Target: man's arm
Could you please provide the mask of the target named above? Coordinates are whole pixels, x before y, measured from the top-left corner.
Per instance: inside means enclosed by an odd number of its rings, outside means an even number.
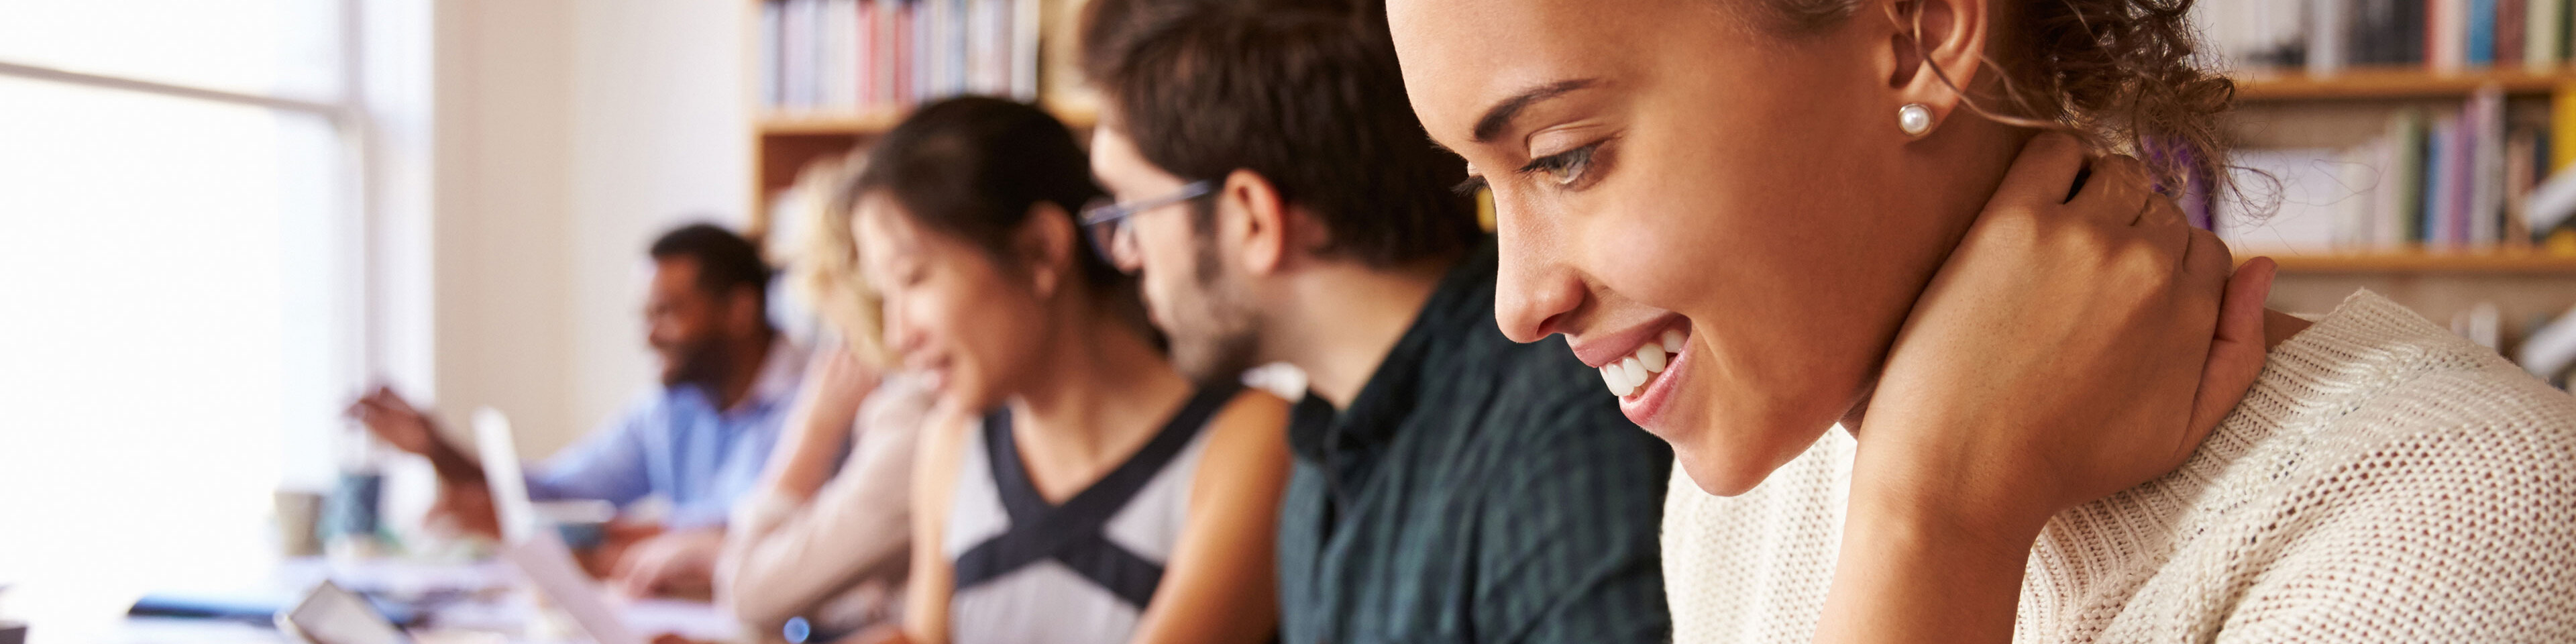
[[[346,415],[359,421],[381,440],[399,449],[425,457],[442,480],[454,484],[479,484],[484,480],[480,464],[445,439],[432,418],[412,405],[388,386],[380,387],[354,402],[346,411]]]
[[[1485,641],[1522,643],[1665,642],[1672,638],[1661,573],[1659,529],[1673,458],[1666,445],[1627,421],[1609,398],[1589,389],[1566,388],[1563,392],[1530,395],[1557,403],[1537,410],[1544,424],[1525,443],[1508,446],[1515,452],[1490,485],[1477,530],[1479,586],[1474,599]]]
[[[638,405],[546,461],[544,467],[532,469],[527,475],[529,495],[538,499],[594,499],[622,505],[635,501],[651,493],[645,444],[648,430],[667,425],[658,401]]]

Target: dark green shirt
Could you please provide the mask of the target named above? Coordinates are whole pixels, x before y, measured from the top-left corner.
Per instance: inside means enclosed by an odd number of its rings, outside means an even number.
[[[1502,336],[1494,320],[1496,260],[1491,240],[1449,274],[1346,411],[1310,395],[1295,408],[1289,435],[1296,462],[1283,505],[1279,549],[1285,643],[1610,643],[1670,641],[1670,626],[1660,573],[1658,528],[1672,457],[1669,447],[1623,418],[1596,371],[1577,361],[1561,338],[1520,345]]]

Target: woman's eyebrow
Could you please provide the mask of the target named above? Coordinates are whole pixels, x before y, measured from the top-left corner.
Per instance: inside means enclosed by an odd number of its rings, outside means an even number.
[[[1477,143],[1488,143],[1500,134],[1522,110],[1537,102],[1597,84],[1598,79],[1586,78],[1553,82],[1531,88],[1497,102],[1477,120],[1471,133],[1471,140]]]

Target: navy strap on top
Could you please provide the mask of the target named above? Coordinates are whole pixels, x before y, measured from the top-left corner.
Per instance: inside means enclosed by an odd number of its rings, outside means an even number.
[[[1148,604],[1162,576],[1163,567],[1116,544],[1104,534],[1105,525],[1176,457],[1214,416],[1244,385],[1230,381],[1200,388],[1161,430],[1129,459],[1060,506],[1048,504],[1031,481],[1012,438],[1012,416],[1006,408],[989,411],[983,419],[983,437],[1000,501],[1009,518],[1009,529],[963,552],[954,563],[954,589],[961,591],[1049,558],[1060,562],[1140,610]]]

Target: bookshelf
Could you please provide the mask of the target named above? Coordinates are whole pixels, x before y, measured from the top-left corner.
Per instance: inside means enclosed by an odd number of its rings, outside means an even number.
[[[2564,255],[2535,250],[2439,252],[2416,249],[2403,250],[2317,254],[2247,252],[2237,259],[2238,263],[2256,256],[2272,257],[2284,273],[2354,274],[2383,273],[2413,273],[2461,276],[2492,275],[2555,275],[2576,278],[2576,255]]]
[[[961,94],[999,95],[1038,102],[1083,137],[1097,120],[1096,100],[1081,84],[1074,62],[1073,33],[1085,0],[739,0],[749,14],[746,101],[753,116],[746,132],[754,167],[746,233],[756,239],[766,238],[780,192],[795,186],[806,168],[817,161],[845,158],[895,126],[922,100]]]
[[[2416,67],[2368,67],[2347,69],[2327,76],[2312,76],[2301,71],[2258,71],[2238,73],[2237,99],[2242,103],[2272,103],[2301,101],[2384,100],[2460,98],[2491,84],[2510,96],[2549,96],[2576,82],[2576,70],[2535,71],[2524,69],[2495,70],[2491,69],[2442,72]]]
[[[2396,116],[2410,111],[2425,114],[2427,123],[2478,108],[2478,96],[2491,90],[2501,100],[2491,117],[2502,131],[2533,130],[2547,147],[2576,141],[2560,128],[2576,101],[2576,66],[2527,67],[2516,65],[2444,71],[2422,66],[2359,66],[2317,76],[2298,70],[2254,70],[2235,72],[2237,108],[2229,118],[2228,135],[2242,153],[2257,150],[2345,150],[2320,162],[2370,166],[2368,183],[2338,182],[2356,192],[2369,192],[2385,177],[2386,157],[2350,153],[2391,139]],[[2295,313],[2320,314],[2331,310],[2356,289],[2367,289],[2404,304],[2435,323],[2458,325],[2489,312],[2508,357],[2526,335],[2576,306],[2576,235],[2563,234],[2539,243],[2518,242],[2433,244],[2417,240],[2395,245],[2380,237],[2379,245],[2304,252],[2253,248],[2236,249],[2239,262],[2261,255],[2275,260],[2281,271],[2273,286],[2270,307]],[[2576,172],[2561,156],[2542,154],[2529,172],[2547,173],[2546,164]],[[2503,168],[2478,168],[2472,173],[2501,172],[2511,183],[2518,174]]]
[[[2542,71],[2521,67],[2440,71],[2412,65],[2400,67],[2356,67],[2325,75],[2311,75],[2301,70],[2252,70],[2236,72],[2238,109],[2233,134],[2241,148],[2292,147],[2345,147],[2383,133],[2387,114],[2400,108],[2447,108],[2492,86],[2506,101],[2528,112],[2548,112],[2576,98],[2576,67],[2553,67]],[[2576,248],[2561,244],[2507,245],[2489,247],[2360,249],[2301,253],[2255,249],[2239,250],[2239,256],[2272,256],[2285,274],[2406,275],[2440,275],[2456,277],[2553,275],[2576,277]]]

